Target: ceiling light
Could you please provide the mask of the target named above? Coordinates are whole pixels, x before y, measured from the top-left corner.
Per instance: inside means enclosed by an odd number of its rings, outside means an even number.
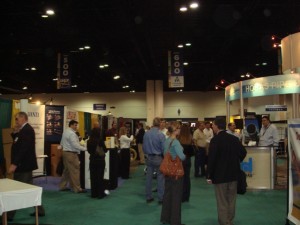
[[[104,64],[104,67],[109,67],[109,65],[108,64]]]
[[[84,46],[84,49],[90,49],[90,46]]]
[[[71,86],[72,88],[76,88],[78,86],[76,84]]]
[[[31,70],[29,68],[25,68],[26,72],[27,71]]]
[[[0,80],[1,83],[3,81],[1,80]]]
[[[118,75],[117,75],[112,78],[116,80],[120,78],[120,76]]]
[[[131,90],[130,93],[135,93],[135,90]]]
[[[43,18],[48,18],[48,15],[44,15],[46,14],[40,16]]]
[[[26,90],[29,88],[26,86],[25,86],[21,89]]]
[[[84,50],[84,48],[82,47],[80,47],[79,50]]]
[[[265,62],[261,64],[264,66],[266,66],[268,64]]]
[[[54,15],[55,14],[54,10],[47,10],[46,13],[48,15]]]
[[[53,81],[57,81],[59,79],[57,78],[53,78]]]
[[[198,4],[198,3],[194,2],[190,4],[190,8],[195,9],[196,7],[197,9],[199,5]]]
[[[130,87],[127,85],[126,85],[122,87],[123,89],[128,88]]]
[[[244,78],[246,76],[243,74],[239,76],[242,78]]]
[[[255,66],[259,66],[261,65],[257,63],[256,65],[255,63]]]
[[[184,47],[181,43],[180,45],[179,43],[178,48],[183,48]]]
[[[37,69],[34,67],[31,68],[32,71],[36,71]]]
[[[186,6],[182,6],[182,8],[181,6],[179,10],[182,12],[184,12],[188,10]]]
[[[104,65],[100,65],[99,68],[102,68],[100,69],[104,68]]]
[[[188,46],[191,46],[191,43],[187,43],[184,45]]]
[[[184,62],[183,65],[187,66],[189,63],[188,62]]]
[[[183,92],[183,90],[181,89],[177,90],[175,91],[177,92]]]

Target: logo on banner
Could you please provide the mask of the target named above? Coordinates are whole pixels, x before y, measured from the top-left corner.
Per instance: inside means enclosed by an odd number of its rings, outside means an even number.
[[[71,81],[70,64],[69,55],[65,54],[61,55],[62,54],[58,54],[58,60],[59,62],[57,88],[60,89],[66,89],[71,88]]]
[[[181,58],[180,52],[175,52],[169,51],[168,54],[168,58],[169,76],[169,87],[172,88],[177,88],[184,87],[184,79],[183,66]]]

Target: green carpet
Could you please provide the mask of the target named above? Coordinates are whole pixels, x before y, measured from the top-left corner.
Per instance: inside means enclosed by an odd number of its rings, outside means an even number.
[[[145,199],[145,178],[142,165],[131,175],[132,178],[125,181],[123,185],[114,191],[106,198],[101,200],[97,199],[91,199],[89,194],[76,194],[69,192],[47,191],[43,191],[43,203],[47,216],[40,218],[40,224],[71,225],[159,225],[161,206],[155,201],[147,205]],[[286,212],[286,190],[272,190],[268,191],[254,191],[248,192],[243,196],[238,196],[235,221],[235,225],[252,225],[256,224],[265,225],[281,225],[285,224]],[[192,177],[192,185],[190,202],[182,204],[182,223],[189,225],[218,225],[217,218],[216,205],[213,186],[206,184],[205,179]],[[34,218],[27,215],[32,212],[32,208],[19,210],[14,220],[14,223],[30,224],[34,223]],[[156,192],[153,196],[156,197]]]

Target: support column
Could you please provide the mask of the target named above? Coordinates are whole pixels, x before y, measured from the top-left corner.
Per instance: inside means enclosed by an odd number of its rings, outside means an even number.
[[[164,113],[163,101],[164,103],[163,94],[163,81],[161,80],[155,80],[155,117],[159,117],[163,118],[164,117]]]
[[[155,102],[154,91],[155,93],[154,81],[152,80],[147,80],[146,83],[146,98],[147,116],[147,125],[152,126],[152,123],[155,116]]]

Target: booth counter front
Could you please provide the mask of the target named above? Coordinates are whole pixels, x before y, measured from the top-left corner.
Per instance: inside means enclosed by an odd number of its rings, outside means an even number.
[[[247,152],[247,156],[241,164],[242,170],[244,170],[247,175],[247,179],[248,189],[274,189],[276,170],[275,166],[276,164],[276,155],[275,151],[273,147],[256,147],[246,147]]]

